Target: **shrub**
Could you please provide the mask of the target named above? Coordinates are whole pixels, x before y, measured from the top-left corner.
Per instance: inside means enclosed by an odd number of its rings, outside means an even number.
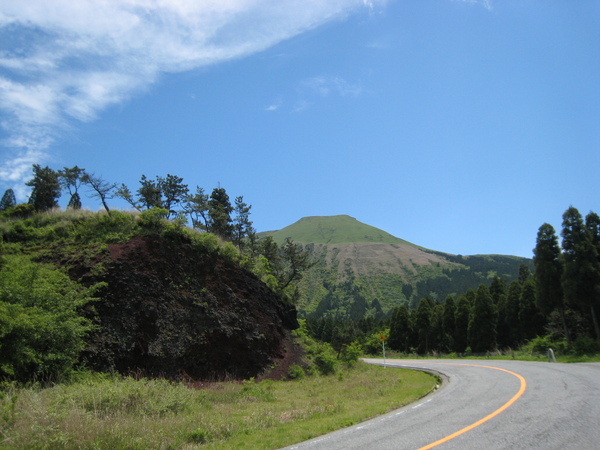
[[[69,374],[85,344],[84,338],[91,327],[90,322],[78,315],[78,309],[92,299],[93,289],[87,289],[70,280],[67,275],[49,266],[33,263],[27,257],[10,255],[5,258],[5,263],[0,271],[0,346],[0,376],[19,381],[29,381],[35,379],[55,379]]]
[[[288,377],[291,379],[298,380],[304,378],[305,374],[304,370],[300,365],[296,364],[292,364],[288,370]]]
[[[345,347],[343,351],[341,356],[341,360],[349,366],[354,365],[358,360],[362,353],[362,348],[359,342],[355,341],[349,345]]]
[[[336,370],[337,361],[333,355],[328,353],[323,352],[316,355],[314,359],[314,362],[318,370],[321,375],[325,375],[334,374]]]
[[[169,213],[166,209],[160,208],[154,208],[142,211],[139,216],[139,226],[142,228],[152,232],[158,232],[162,231],[164,227],[167,222],[166,219]]]
[[[595,354],[600,353],[600,343],[596,340],[588,336],[580,336],[573,342],[573,347],[574,351],[577,356],[587,355],[591,355]]]

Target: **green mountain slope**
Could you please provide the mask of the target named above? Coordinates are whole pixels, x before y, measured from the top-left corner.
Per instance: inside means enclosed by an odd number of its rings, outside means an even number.
[[[280,244],[284,242],[285,238],[292,237],[295,242],[302,243],[328,244],[368,242],[375,243],[402,244],[414,245],[384,231],[369,225],[363,223],[354,218],[347,215],[338,215],[334,216],[312,216],[303,218],[291,225],[277,231],[266,233],[272,236],[275,241]]]
[[[262,237],[269,235],[279,244],[289,237],[310,252],[316,264],[305,276],[301,284],[301,296],[298,308],[301,317],[332,315],[359,318],[365,315],[382,316],[403,302],[414,307],[422,297],[429,296],[442,301],[449,295],[463,294],[468,288],[476,288],[482,283],[488,284],[495,275],[509,281],[517,278],[521,263],[532,267],[531,259],[500,255],[482,255],[468,256],[452,255],[427,249],[396,237],[382,230],[363,223],[347,215],[306,217],[281,230],[261,233]]]

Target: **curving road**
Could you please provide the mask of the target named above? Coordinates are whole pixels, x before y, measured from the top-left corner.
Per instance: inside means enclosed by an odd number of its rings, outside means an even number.
[[[422,449],[426,448],[447,449],[600,449],[600,363],[568,364],[542,362],[461,360],[387,360],[387,367],[413,368],[441,373],[445,379],[444,387],[414,404],[351,427],[288,448],[292,449]],[[382,364],[382,360],[366,359],[370,364]]]

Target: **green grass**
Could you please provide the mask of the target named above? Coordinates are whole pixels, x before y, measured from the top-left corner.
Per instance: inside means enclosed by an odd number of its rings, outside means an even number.
[[[358,364],[354,368],[329,377],[309,376],[300,380],[281,382],[272,381],[233,383],[213,383],[199,390],[162,380],[137,380],[95,375],[85,377],[80,381],[48,388],[6,389],[0,393],[0,448],[144,448],[232,448],[261,449],[278,448],[312,438],[336,429],[351,425],[410,403],[426,394],[438,384],[438,379],[426,373]]]
[[[360,222],[354,218],[346,215],[337,215],[335,216],[316,216],[306,217],[301,219],[295,223],[277,231],[264,233],[272,236],[275,241],[282,244],[288,236],[297,242],[302,243],[330,244],[360,242],[377,242],[395,244],[408,244],[416,247],[415,245],[403,240],[375,227]]]

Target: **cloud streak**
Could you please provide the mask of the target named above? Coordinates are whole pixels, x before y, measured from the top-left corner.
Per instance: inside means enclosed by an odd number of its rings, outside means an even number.
[[[108,106],[120,103],[142,92],[159,79],[162,74],[180,72],[250,55],[329,21],[342,18],[354,11],[364,9],[369,12],[386,0],[202,0],[194,1],[172,0],[54,0],[24,0],[17,2],[3,2],[0,6],[0,125],[3,130],[2,144],[8,151],[7,157],[0,161],[0,178],[5,182],[20,182],[33,163],[49,158],[49,150],[56,139],[74,124],[93,120]]]

